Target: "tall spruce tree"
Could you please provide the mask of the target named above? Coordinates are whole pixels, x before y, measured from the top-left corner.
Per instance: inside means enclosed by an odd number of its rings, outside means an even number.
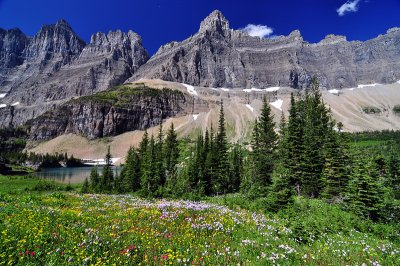
[[[379,181],[378,177],[378,173],[376,167],[371,159],[358,159],[355,164],[349,185],[347,202],[351,210],[355,213],[361,216],[374,220],[378,220],[380,216],[380,210],[382,206],[383,200],[383,196],[382,185]]]
[[[216,167],[216,176],[214,186],[214,192],[219,193],[225,193],[228,189],[228,184],[227,184],[229,172],[228,149],[228,145],[226,133],[224,112],[223,103],[221,100],[219,119],[218,126],[218,131],[215,140],[215,147],[216,157],[215,159],[217,164]]]
[[[98,172],[98,168],[99,167],[95,166],[91,169],[91,171],[89,179],[89,191],[93,192],[94,193],[101,192],[99,191],[100,187],[100,180]]]
[[[165,161],[166,179],[170,178],[175,175],[176,170],[176,166],[178,162],[179,154],[177,135],[174,128],[174,124],[172,123],[167,133],[165,143]]]
[[[111,193],[113,189],[114,183],[114,175],[112,169],[112,157],[110,151],[110,146],[107,147],[107,152],[105,158],[105,164],[103,168],[101,179],[101,192]]]
[[[253,187],[252,196],[260,196],[262,197],[267,196],[268,191],[272,182],[272,175],[275,163],[275,154],[277,142],[277,135],[275,132],[275,125],[269,104],[264,97],[261,114],[258,121],[256,121],[253,132],[252,153],[253,164],[255,168],[253,178]]]

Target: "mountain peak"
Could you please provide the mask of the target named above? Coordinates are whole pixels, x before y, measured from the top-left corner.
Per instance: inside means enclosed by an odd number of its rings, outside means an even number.
[[[58,26],[65,26],[63,27],[71,28],[70,24],[64,19],[60,19],[56,22],[55,26],[57,27]]]
[[[200,32],[211,31],[216,31],[222,33],[223,33],[230,30],[228,21],[222,13],[218,10],[215,10],[203,20],[200,25]]]

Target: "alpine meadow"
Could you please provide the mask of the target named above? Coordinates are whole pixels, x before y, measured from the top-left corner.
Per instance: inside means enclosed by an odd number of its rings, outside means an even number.
[[[299,3],[271,1],[254,10],[255,0],[243,4],[243,10],[224,0],[219,3],[179,3],[173,0],[167,5],[162,1],[139,3],[117,0],[114,7],[101,0],[88,13],[86,3],[60,1],[59,7],[49,3],[25,4],[33,13],[23,18],[17,14],[18,3],[7,0],[0,4],[0,24],[16,23],[29,33],[37,18],[50,19],[37,8],[53,9],[51,16],[70,18],[82,39],[65,19],[44,26],[32,37],[17,28],[0,29],[0,265],[353,265],[400,265],[400,28],[393,27],[390,13],[400,11],[399,3],[357,0],[340,3]],[[89,36],[96,28],[130,28],[127,10],[142,10],[131,19],[144,37],[132,31],[97,32]],[[209,14],[200,24],[198,31],[188,37],[191,21]],[[329,34],[319,42],[314,39],[327,29],[348,34],[349,42],[345,36]],[[313,10],[324,15],[318,23],[309,14]],[[163,44],[166,33],[181,40]],[[280,13],[284,5],[289,18],[283,24]],[[287,27],[297,22],[306,35]],[[377,29],[390,27],[385,33],[371,38]],[[233,18],[231,24],[216,7]],[[373,13],[379,23],[369,20]]]

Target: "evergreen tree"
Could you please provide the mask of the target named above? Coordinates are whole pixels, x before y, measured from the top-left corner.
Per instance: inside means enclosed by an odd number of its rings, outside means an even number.
[[[400,162],[397,156],[397,154],[392,154],[389,158],[388,165],[388,187],[390,187],[392,191],[393,198],[397,200],[400,200]]]
[[[244,156],[243,151],[240,145],[236,144],[237,145],[234,145],[230,153],[229,152],[230,162],[230,172],[228,185],[228,191],[232,193],[232,192],[236,192],[239,190],[244,173],[243,174],[244,169],[243,164]]]
[[[347,191],[348,179],[349,173],[347,165],[349,164],[349,159],[346,153],[346,147],[345,149],[346,142],[341,138],[339,134],[332,130],[327,134],[327,139],[325,145],[325,163],[323,168],[322,175],[323,187],[322,196],[329,201],[337,202],[341,202],[344,197],[344,193]]]
[[[285,164],[288,169],[288,173],[290,176],[290,184],[295,188],[297,195],[301,195],[301,188],[303,177],[303,171],[301,163],[303,161],[304,151],[304,142],[303,119],[301,111],[301,104],[296,101],[292,92],[291,97],[291,102],[289,112],[289,119],[287,128],[286,147],[287,151],[285,152],[288,156]]]
[[[261,113],[258,121],[256,121],[253,132],[252,153],[252,157],[254,168],[254,173],[252,177],[253,188],[251,192],[252,196],[258,196],[265,197],[272,182],[272,175],[274,168],[275,154],[277,142],[277,135],[274,130],[275,126],[271,112],[271,109],[265,97]]]
[[[89,183],[87,178],[85,178],[84,182],[81,189],[81,193],[89,193]]]
[[[178,162],[179,154],[177,135],[175,131],[173,123],[172,123],[170,128],[167,133],[165,143],[165,160],[166,178],[172,178],[175,174],[176,170],[176,166]]]
[[[228,188],[228,184],[227,184],[229,172],[228,150],[228,146],[225,125],[225,119],[224,115],[223,102],[221,102],[220,109],[219,121],[218,126],[218,132],[215,139],[215,151],[216,155],[215,159],[217,164],[215,171],[216,175],[215,179],[215,183],[213,184],[214,192],[219,193],[223,193],[227,192]]]
[[[98,170],[97,166],[94,166],[91,170],[89,181],[90,184],[89,189],[90,191],[95,193],[99,192],[100,180],[98,172]]]
[[[105,192],[110,193],[113,189],[114,181],[114,177],[112,169],[112,162],[111,157],[110,148],[108,145],[107,152],[105,158],[105,164],[103,168],[101,179],[101,186],[100,188],[101,192]]]
[[[371,160],[359,159],[356,163],[353,172],[349,185],[348,196],[348,204],[350,208],[353,212],[357,214],[376,221],[379,217],[379,212],[382,206],[383,200],[383,192],[381,188],[382,187],[378,180],[378,174],[376,169],[376,165]]]
[[[325,139],[324,137],[332,130],[329,127],[330,118],[328,109],[326,108],[322,98],[316,78],[313,78],[310,92],[307,91],[304,100],[304,142],[302,188],[304,195],[311,197],[318,197],[323,186],[321,174],[325,163],[324,157]]]

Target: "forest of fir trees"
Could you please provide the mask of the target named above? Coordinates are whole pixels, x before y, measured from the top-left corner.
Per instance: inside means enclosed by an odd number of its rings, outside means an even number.
[[[291,205],[296,197],[317,198],[333,204],[339,204],[344,208],[360,216],[374,220],[392,221],[400,218],[399,202],[400,198],[400,162],[394,154],[387,159],[380,157],[371,157],[367,154],[358,154],[350,150],[346,136],[342,131],[342,124],[334,122],[331,112],[322,99],[318,84],[314,78],[311,88],[305,90],[303,94],[291,95],[289,114],[287,120],[282,112],[279,126],[275,124],[268,101],[264,98],[260,117],[255,121],[250,145],[230,144],[227,139],[223,103],[221,103],[217,129],[211,128],[198,135],[194,144],[182,145],[172,124],[165,134],[161,125],[157,136],[149,135],[146,131],[138,147],[131,147],[128,152],[125,164],[119,175],[114,174],[111,167],[111,156],[109,148],[106,158],[106,165],[99,176],[97,167],[93,168],[89,179],[86,179],[82,189],[83,193],[135,193],[144,197],[156,197],[197,198],[235,193],[239,193],[250,200],[265,199],[265,208],[271,211],[278,211]]]

